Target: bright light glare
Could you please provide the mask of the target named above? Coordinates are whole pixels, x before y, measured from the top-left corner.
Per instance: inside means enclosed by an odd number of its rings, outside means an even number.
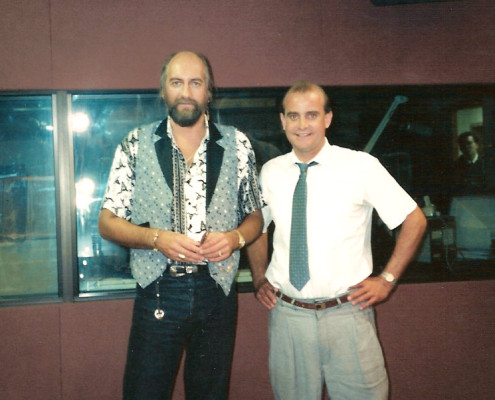
[[[72,115],[71,120],[71,124],[73,132],[77,133],[81,133],[85,132],[88,128],[90,124],[90,122],[89,118],[86,113],[81,112],[77,112]]]
[[[82,210],[89,211],[89,206],[94,200],[92,196],[94,192],[95,188],[95,184],[93,180],[89,178],[83,178],[76,183],[76,205],[78,209]]]

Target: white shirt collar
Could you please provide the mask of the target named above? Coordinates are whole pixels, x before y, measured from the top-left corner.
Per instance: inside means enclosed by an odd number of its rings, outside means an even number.
[[[322,148],[315,157],[307,162],[308,164],[314,161],[315,162],[319,164],[321,164],[325,162],[326,156],[331,150],[331,146],[328,141],[329,140],[325,138],[325,142],[323,147]],[[294,150],[292,148],[292,150],[289,154],[288,160],[290,164],[300,163],[303,161],[300,161],[296,155]]]

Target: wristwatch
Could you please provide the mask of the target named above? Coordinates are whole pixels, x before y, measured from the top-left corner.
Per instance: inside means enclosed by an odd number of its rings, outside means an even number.
[[[388,272],[383,271],[380,275],[386,281],[391,284],[394,285],[397,283],[397,280],[394,275]]]
[[[238,244],[238,249],[242,249],[245,245],[245,240],[241,233],[236,229],[234,230],[238,235],[239,239]]]

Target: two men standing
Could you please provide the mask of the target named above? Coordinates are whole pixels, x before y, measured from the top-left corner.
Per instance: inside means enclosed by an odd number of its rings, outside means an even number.
[[[293,151],[267,162],[261,171],[262,201],[257,182],[254,154],[246,136],[234,128],[209,123],[206,115],[213,85],[213,76],[206,58],[198,53],[180,52],[170,56],[164,64],[161,80],[161,95],[168,107],[168,119],[132,131],[117,148],[99,220],[100,233],[105,238],[131,248],[131,270],[138,283],[124,381],[124,399],[154,400],[170,398],[182,350],[186,348],[185,375],[186,399],[227,399],[236,319],[236,296],[232,287],[239,260],[239,249],[253,241],[247,250],[251,264],[257,299],[270,310],[270,371],[272,386],[277,400],[321,399],[323,381],[332,399],[386,399],[388,384],[383,357],[374,326],[372,305],[387,298],[416,250],[425,227],[425,218],[415,203],[375,159],[367,154],[331,146],[324,136],[333,118],[327,96],[319,86],[304,82],[297,83],[286,93],[281,121]],[[373,207],[390,228],[403,224],[396,247],[382,275],[373,279],[370,240]],[[268,242],[266,228],[273,221],[275,225],[273,255],[268,266]],[[266,231],[259,237],[263,223],[262,208]]]

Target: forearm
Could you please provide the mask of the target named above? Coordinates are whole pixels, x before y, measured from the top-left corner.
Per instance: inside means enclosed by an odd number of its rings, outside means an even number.
[[[414,211],[409,214],[403,223],[393,252],[385,267],[384,271],[391,273],[397,279],[402,275],[410,261],[414,256],[419,245],[420,244],[427,225],[425,216],[421,210],[417,206]]]
[[[150,249],[154,247],[154,237],[157,230],[152,228],[147,228],[138,226],[124,219],[117,216],[107,209],[102,209],[98,221],[98,228],[101,236],[105,239],[129,248]]]
[[[237,228],[237,229],[241,234],[244,238],[246,242],[246,245],[256,240],[260,234],[262,230],[263,224],[263,217],[261,211],[257,210],[247,216]]]
[[[268,263],[268,234],[265,232],[260,235],[256,240],[246,247],[246,253],[249,262],[253,280],[253,284],[256,290],[258,289],[261,284],[265,281],[265,274],[267,269]]]

